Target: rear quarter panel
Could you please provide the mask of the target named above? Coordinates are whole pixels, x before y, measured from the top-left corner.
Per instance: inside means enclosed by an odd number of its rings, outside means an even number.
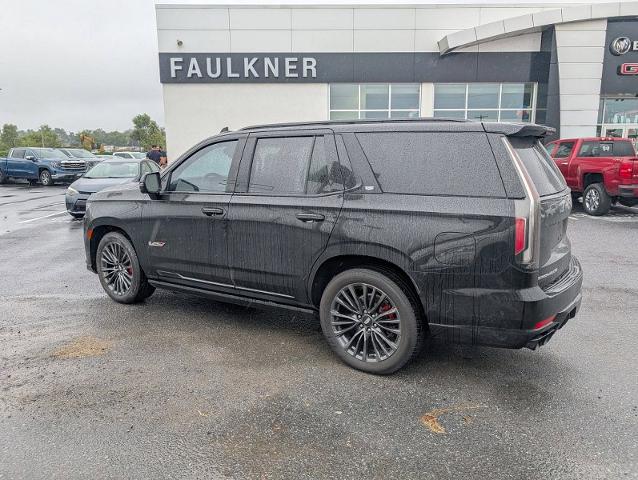
[[[466,335],[474,335],[479,320],[481,307],[481,293],[487,289],[513,289],[512,263],[513,259],[513,201],[496,198],[469,198],[388,194],[368,194],[348,193],[345,199],[343,209],[325,252],[318,264],[328,258],[340,255],[364,255],[386,260],[403,269],[412,278],[431,328],[463,326]],[[468,338],[460,339],[460,329],[443,328],[438,331],[447,336],[446,340],[454,342],[472,341]],[[483,325],[498,324],[501,319],[492,317],[483,320]],[[507,311],[507,305],[503,305],[502,316],[507,318],[513,313]]]

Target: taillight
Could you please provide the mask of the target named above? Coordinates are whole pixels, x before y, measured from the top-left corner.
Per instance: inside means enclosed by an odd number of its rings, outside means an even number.
[[[515,255],[519,254],[525,250],[527,234],[526,230],[527,224],[527,219],[519,217],[515,219],[515,232],[514,251]]]
[[[623,179],[632,179],[632,178],[634,174],[635,166],[634,167],[635,163],[634,161],[628,161],[624,160],[620,165],[619,170],[619,177]]]

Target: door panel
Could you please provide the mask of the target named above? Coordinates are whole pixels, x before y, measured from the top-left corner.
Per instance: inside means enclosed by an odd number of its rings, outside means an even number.
[[[229,246],[229,260],[232,266],[232,278],[237,288],[249,288],[291,297],[300,302],[306,302],[306,280],[314,262],[324,250],[337,220],[343,201],[343,193],[314,197],[259,196],[244,194],[235,194],[232,199],[229,214],[229,237],[232,239]]]
[[[152,267],[155,276],[180,283],[194,284],[199,287],[206,287],[206,282],[221,283],[227,285],[231,283],[227,262],[226,219],[230,194],[167,193],[157,200],[151,200],[145,205],[142,216],[147,239],[143,239],[148,261]],[[215,208],[217,213],[209,212]]]

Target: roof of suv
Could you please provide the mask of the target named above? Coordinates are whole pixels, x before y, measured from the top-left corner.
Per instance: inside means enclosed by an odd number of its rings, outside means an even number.
[[[257,125],[242,128],[240,131],[250,132],[276,130],[292,130],[326,128],[341,132],[364,131],[387,131],[389,126],[393,129],[406,131],[415,130],[423,131],[482,132],[503,134],[509,136],[535,136],[540,137],[556,132],[553,128],[541,125],[526,123],[514,123],[482,122],[456,119],[434,118],[419,118],[417,119],[379,119],[301,122]]]

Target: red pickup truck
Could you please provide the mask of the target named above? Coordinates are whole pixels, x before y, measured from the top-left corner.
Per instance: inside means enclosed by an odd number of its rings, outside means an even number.
[[[563,139],[548,143],[546,149],[559,168],[572,192],[574,200],[582,196],[584,210],[591,215],[605,215],[609,210],[612,204],[619,203],[626,206],[634,206],[638,204],[638,158],[634,147],[630,140],[618,138],[580,138],[578,139]]]

